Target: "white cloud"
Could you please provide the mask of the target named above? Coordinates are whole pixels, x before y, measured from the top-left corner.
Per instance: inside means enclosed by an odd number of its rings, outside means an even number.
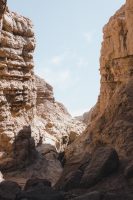
[[[55,65],[57,65],[61,64],[62,60],[62,56],[53,56],[52,60],[51,58],[51,63]]]
[[[67,49],[64,51],[65,52],[59,55],[56,55],[52,57],[50,63],[54,65],[60,65],[65,59],[66,58],[70,56],[71,54],[71,50],[69,49]]]
[[[93,32],[85,32],[84,31],[83,36],[87,42],[87,43],[91,43],[93,38],[92,33]]]
[[[87,62],[86,59],[81,57],[81,59],[80,57],[77,63],[77,67],[81,68],[84,67],[88,66],[89,62],[88,64],[88,60]]]
[[[58,81],[62,83],[63,83],[69,80],[70,78],[70,71],[68,70],[63,70],[65,71],[60,71],[60,73],[58,75]]]
[[[57,70],[49,68],[46,68],[42,70],[40,74],[41,77],[45,77],[46,82],[47,81],[51,84],[52,84],[53,87],[63,89],[61,88],[66,88],[70,86],[71,82],[71,73],[69,69],[59,69]]]

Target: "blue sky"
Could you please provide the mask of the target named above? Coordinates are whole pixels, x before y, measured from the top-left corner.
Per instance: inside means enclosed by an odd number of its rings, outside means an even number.
[[[108,21],[108,20],[121,5],[125,3],[125,0],[53,0],[8,0],[8,4],[10,9],[30,18],[33,22],[37,41],[34,60],[35,60],[35,72],[51,84],[54,88],[54,92],[56,99],[64,104],[72,115],[79,115],[88,110],[96,103],[99,92],[100,85],[99,64],[100,51],[102,39],[102,28]]]

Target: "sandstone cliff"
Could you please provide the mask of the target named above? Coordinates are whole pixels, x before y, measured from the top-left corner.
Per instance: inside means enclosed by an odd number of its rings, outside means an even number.
[[[65,190],[70,190],[74,189],[75,192],[79,194],[79,189],[82,195],[86,189],[86,193],[93,191],[105,192],[108,197],[102,196],[101,198],[98,194],[88,194],[75,199],[98,199],[132,199],[133,181],[132,177],[133,169],[132,157],[133,155],[133,96],[132,92],[133,88],[133,44],[132,46],[133,38],[133,0],[127,0],[125,5],[121,7],[103,28],[103,38],[100,61],[101,85],[100,93],[97,104],[91,112],[87,114],[88,127],[87,128],[82,135],[77,138],[72,145],[69,145],[65,152],[66,162],[62,175],[56,186],[58,188]],[[108,192],[112,194],[108,196]],[[119,156],[120,162],[118,159]]]
[[[122,6],[116,13],[109,21],[105,26],[103,30],[103,41],[102,45],[100,62],[101,84],[100,94],[96,105],[94,109],[91,114],[91,122],[83,135],[76,140],[75,146],[78,144],[82,146],[84,149],[80,148],[80,152],[84,154],[86,148],[86,152],[91,152],[96,146],[101,144],[108,145],[115,147],[121,156],[129,156],[132,152],[132,146],[133,142],[132,137],[133,124],[132,126],[133,106],[133,98],[132,94],[133,80],[132,76],[133,60],[133,50],[132,43],[133,39],[132,30],[132,23],[133,19],[132,12],[132,1],[127,0],[126,5]],[[70,148],[74,148],[73,144],[69,149],[67,153],[70,154]],[[79,154],[79,147],[77,150]],[[74,152],[76,153],[76,148]]]
[[[1,23],[2,29],[0,33],[1,34],[0,38],[1,42],[0,51],[0,151],[4,151],[8,152],[12,149],[11,144],[15,135],[24,125],[28,125],[32,120],[34,116],[35,100],[35,85],[33,67],[34,67],[33,60],[33,53],[35,46],[35,41],[32,23],[30,20],[15,13],[10,12],[7,7],[3,16],[2,15]]]

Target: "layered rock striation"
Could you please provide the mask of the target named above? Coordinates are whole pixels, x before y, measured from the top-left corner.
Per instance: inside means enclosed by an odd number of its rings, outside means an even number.
[[[10,144],[13,142],[13,139],[17,133],[24,125],[28,125],[32,120],[34,116],[35,98],[36,94],[35,89],[35,85],[33,67],[34,67],[33,60],[33,53],[35,46],[35,41],[32,23],[30,20],[15,13],[11,12],[6,7],[4,14],[1,18],[1,24],[0,39],[1,43],[0,48],[0,151],[4,151],[9,152],[12,148]]]
[[[62,103],[57,102],[54,97],[53,90],[52,86],[50,85],[45,81],[37,76],[36,77],[37,96],[36,103],[36,116],[34,119],[33,124],[33,128],[35,141],[39,144],[43,144],[45,143],[50,144],[56,147],[57,151],[60,152],[64,151],[64,150],[68,144],[72,143],[76,138],[78,136],[83,132],[86,126],[83,122],[72,117]]]

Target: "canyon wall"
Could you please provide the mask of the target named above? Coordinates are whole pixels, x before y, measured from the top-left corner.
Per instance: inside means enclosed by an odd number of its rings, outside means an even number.
[[[35,101],[36,92],[35,85],[33,67],[34,67],[33,58],[33,53],[35,46],[35,41],[32,23],[30,20],[15,13],[11,12],[6,7],[4,15],[1,18],[1,26],[0,39],[1,43],[0,48],[0,151],[6,150],[6,152],[11,150],[11,146],[12,140],[20,129],[25,125],[28,125],[32,120],[34,115]]]
[[[133,152],[133,80],[133,23],[133,0],[127,0],[125,5],[121,7],[103,28],[103,39],[101,51],[100,64],[101,81],[100,94],[97,103],[90,112],[86,113],[82,118],[87,124],[86,130],[70,145],[65,150],[65,157],[66,161],[62,175],[56,185],[57,188],[67,191],[73,191],[82,197],[77,197],[77,199],[112,199],[132,199],[133,195],[133,164],[132,160]],[[96,195],[96,191],[102,193],[102,197]]]
[[[7,136],[8,140],[1,140],[3,145],[2,150],[9,149],[7,144],[13,145],[16,158],[13,156],[12,163],[6,160],[4,167],[14,167],[14,162],[16,167],[14,172],[10,171],[4,174],[4,179],[17,181],[19,184],[22,177],[25,184],[27,178],[31,178],[26,184],[22,191],[17,184],[14,193],[12,191],[14,182],[4,182],[0,186],[0,197],[6,196],[10,188],[13,195],[12,200],[16,199],[20,200],[24,198],[29,199],[49,199],[58,200],[56,199],[91,200],[115,200],[133,200],[133,160],[132,162],[133,151],[133,58],[133,0],[127,0],[125,5],[120,8],[104,27],[100,61],[101,84],[100,93],[96,105],[88,112],[78,118],[86,123],[87,127],[84,132],[85,124],[80,121],[73,119],[62,104],[54,100],[53,89],[45,80],[33,75],[29,80],[29,86],[31,79],[34,90],[30,89],[28,95],[33,95],[32,103],[35,105],[29,104],[28,109],[23,99],[20,105],[16,100],[19,95],[17,90],[15,93],[8,89],[9,93],[3,89],[7,84],[14,82],[13,76],[11,72],[8,78],[4,75],[1,84],[2,98],[6,99],[6,104],[3,103],[4,109],[7,108],[10,126],[17,130],[17,124],[21,127],[23,123],[30,126],[21,129],[16,137],[13,144],[9,140],[13,140],[15,131],[10,130],[8,135],[8,121],[4,120],[5,127],[7,132],[1,131],[1,135]],[[5,57],[2,57],[0,64],[5,66]],[[8,98],[7,94],[13,94],[13,98]],[[19,69],[22,69],[17,67],[16,73],[18,78]],[[3,176],[0,172],[0,179],[3,180]],[[17,54],[16,60],[21,56]],[[11,13],[12,17],[17,14]],[[9,45],[16,44],[15,41]],[[20,80],[21,84],[26,82]],[[33,114],[28,118],[30,112]],[[50,182],[55,186],[52,188]],[[2,34],[5,30],[2,27]],[[5,13],[9,13],[8,8]],[[16,121],[16,125],[11,124]],[[0,158],[0,168],[2,167]],[[3,193],[2,188],[6,189]],[[11,50],[10,56],[13,55]],[[8,61],[8,55],[6,61]]]
[[[66,152],[66,156],[68,159],[73,156],[73,159],[79,158],[79,154],[81,154],[80,159],[87,153],[91,153],[96,147],[109,145],[115,148],[121,157],[122,156],[124,158],[131,157],[133,153],[133,140],[132,136],[133,126],[133,97],[132,93],[133,87],[133,47],[132,43],[133,39],[133,30],[132,26],[133,20],[133,1],[127,0],[125,5],[121,7],[103,28],[103,39],[101,51],[100,63],[101,83],[100,94],[98,98],[98,102],[91,113],[91,124],[89,120],[88,126],[86,130],[83,135],[78,138],[73,145],[70,145]]]
[[[73,142],[78,135],[80,135],[85,128],[85,124],[71,117],[71,116],[63,105],[55,100],[52,86],[45,81],[34,74],[34,68],[33,55],[35,47],[35,39],[32,22],[28,19],[16,13],[10,11],[6,5],[6,0],[0,0],[0,27],[1,25],[0,34],[0,103],[0,164],[3,163],[6,157],[13,157],[14,144],[20,132],[24,134],[25,127],[29,128],[29,133],[31,130],[31,136],[34,140],[36,146],[47,144],[52,145],[59,152],[63,152],[67,145]],[[25,143],[25,148],[22,143],[22,148],[28,149]],[[26,139],[29,141],[29,135]]]

